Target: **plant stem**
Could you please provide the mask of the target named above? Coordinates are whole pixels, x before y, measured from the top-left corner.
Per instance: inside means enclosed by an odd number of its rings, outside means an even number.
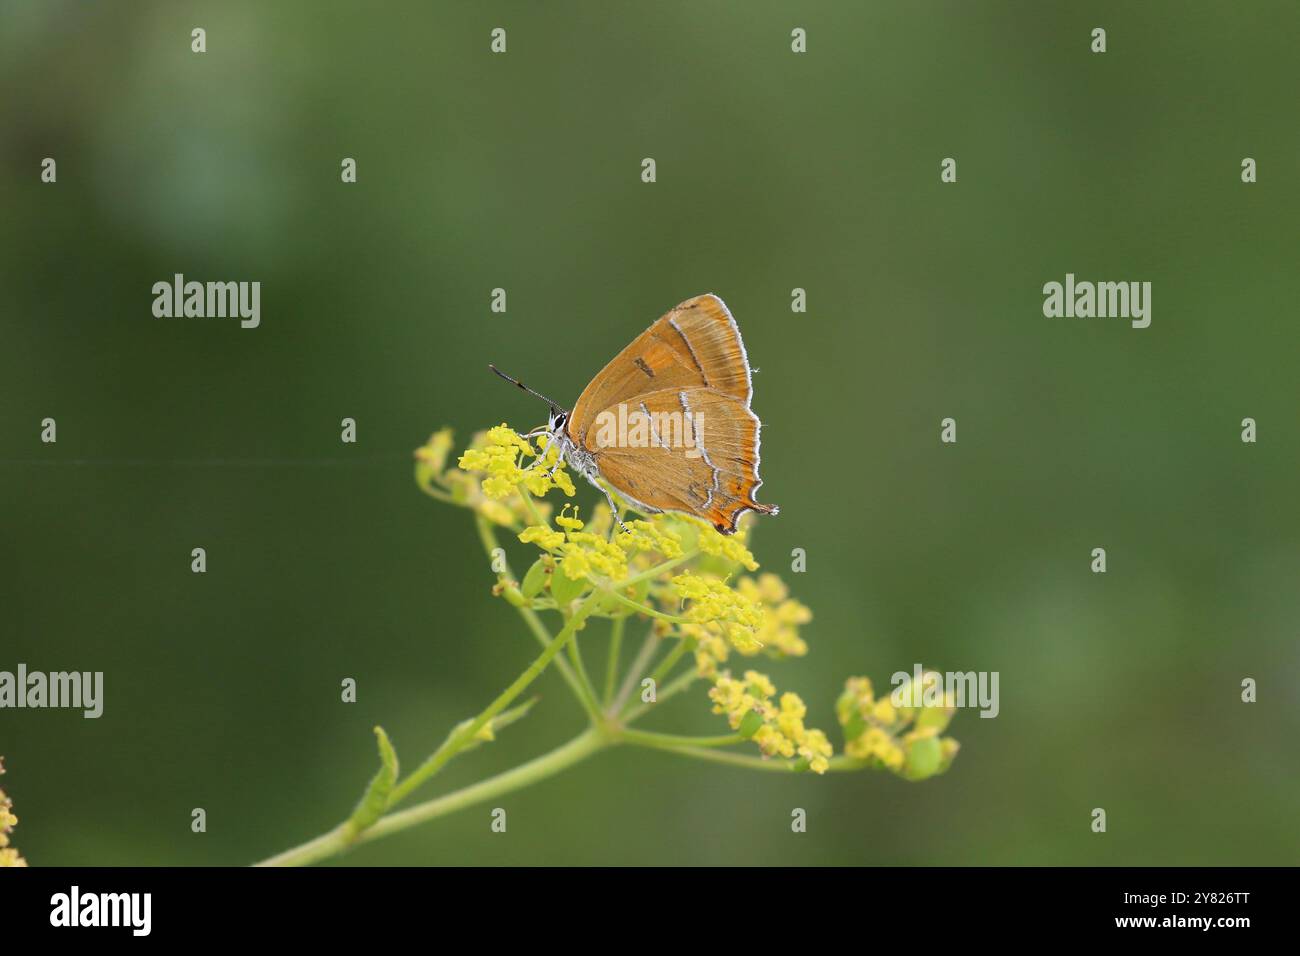
[[[580,682],[573,670],[563,658],[557,658],[554,663],[576,698],[582,705],[592,719],[598,719],[600,715],[598,709],[594,711],[589,707]],[[550,632],[535,611],[530,608],[522,607],[517,610],[541,645],[545,648],[552,639]]]
[[[594,687],[587,672],[576,634],[569,642],[568,651],[572,663],[578,677],[579,687],[583,705],[594,723],[599,723],[603,719],[600,712],[600,707]]]
[[[664,751],[705,760],[760,770],[779,772],[793,772],[797,761],[793,759],[764,758],[760,756],[689,745],[663,744],[664,745],[644,744]]]
[[[659,701],[658,686],[686,652],[696,644],[693,638],[679,638],[677,645],[663,658],[650,677],[655,687],[655,703]],[[617,712],[621,721],[628,717],[635,708],[629,699],[621,710]],[[638,703],[639,707],[650,707],[649,703]]]
[[[627,673],[618,693],[607,712],[612,715],[620,712],[631,694],[636,682],[654,655],[659,638],[656,637],[654,625],[652,624],[642,646]]]
[[[660,664],[651,675],[657,688],[658,684],[668,675],[684,654],[694,646],[694,638],[680,638],[677,645],[668,653]]]
[[[613,619],[611,623],[611,634],[607,662],[603,701],[607,707],[612,701],[617,681],[617,672],[621,654],[621,644],[626,621],[625,617],[620,616]]]
[[[419,767],[393,789],[388,806],[394,806],[412,791],[438,771],[495,716],[507,707],[546,667],[572,638],[581,623],[594,610],[601,595],[597,592],[593,592],[559,633],[525,671],[461,732],[452,736]]]
[[[668,621],[672,623],[683,624],[691,623],[690,619],[682,616],[669,614],[640,603],[623,595],[617,589],[611,588],[609,593],[621,604],[641,614],[651,617]]]
[[[521,484],[517,486],[518,492],[525,504],[535,525],[550,527],[549,525],[542,517],[532,496],[524,486]]]
[[[695,747],[723,747],[744,742],[744,738],[735,733],[715,736],[688,736],[627,729],[617,731],[618,740],[633,744],[658,749],[675,749]]]
[[[701,678],[696,671],[692,670],[680,675],[668,684],[662,691],[657,693],[655,703],[640,703],[634,708],[627,711],[621,718],[623,725],[630,724],[642,716],[654,706],[661,703],[691,686],[696,681]]]
[[[699,554],[699,550],[695,549],[676,558],[670,559],[617,583],[621,587],[630,587],[644,580],[653,578],[686,562],[691,560]]]
[[[555,662],[557,668],[577,699],[583,706],[593,720],[600,718],[598,709],[593,711],[588,705],[579,682],[573,671],[563,659],[559,659]],[[527,607],[517,607],[516,609],[543,648],[547,646],[553,637],[534,610]],[[482,515],[475,513],[475,520],[477,531],[486,553],[490,558],[499,545],[495,529],[490,521]],[[513,576],[507,563],[505,572],[497,578]]]
[[[567,743],[530,761],[495,776],[399,812],[388,814],[358,836],[355,842],[366,842],[450,813],[463,808],[521,788],[551,776],[583,760],[609,745],[609,739],[598,729],[590,728]],[[257,866],[297,866],[313,863],[341,853],[353,842],[344,827],[340,826],[315,839],[263,861]]]

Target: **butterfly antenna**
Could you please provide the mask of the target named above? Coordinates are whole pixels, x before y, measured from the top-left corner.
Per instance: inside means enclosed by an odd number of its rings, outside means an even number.
[[[546,402],[551,408],[567,412],[562,406],[552,401],[545,396],[499,370],[495,365],[489,364],[489,369],[498,376],[522,390]]]

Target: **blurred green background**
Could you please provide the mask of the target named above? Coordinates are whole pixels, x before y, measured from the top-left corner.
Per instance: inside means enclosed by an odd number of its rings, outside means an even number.
[[[832,703],[846,676],[928,667],[1000,671],[1001,716],[959,713],[951,729],[964,748],[948,775],[916,786],[883,774],[777,777],[625,748],[506,798],[508,835],[491,834],[487,804],[356,849],[351,864],[1294,864],[1300,851],[1296,620],[1300,617],[1295,224],[1300,217],[1294,3],[999,3],[40,3],[0,5],[0,491],[3,495],[0,668],[104,670],[106,714],[93,722],[72,711],[0,711],[0,747],[20,823],[14,841],[33,864],[246,864],[316,835],[344,818],[376,765],[371,725],[383,723],[410,767],[524,669],[537,649],[492,585],[469,516],[424,498],[412,484],[410,452],[438,426],[537,425],[545,409],[487,375],[489,360],[569,403],[614,353],[672,304],[706,290],[722,295],[740,323],[757,375],[754,408],[765,418],[763,499],[783,506],[754,536],[756,555],[814,609],[810,657],[769,668],[810,703],[810,723],[834,730]],[[555,673],[530,717],[451,765],[420,797],[479,779],[569,739],[584,720]],[[262,327],[246,332],[230,320],[153,318],[151,285],[178,272],[199,280],[261,280]],[[1041,286],[1069,272],[1083,279],[1152,281],[1153,325],[1043,317]],[[647,725],[681,732],[722,733],[700,690]],[[342,417],[358,420],[360,443],[339,444]],[[1089,573],[1091,548],[1108,549],[1109,573]],[[58,445],[38,441],[43,417],[58,419]],[[939,443],[940,419],[958,420],[958,444]],[[340,679],[357,678],[359,702],[339,703]],[[1108,29],[1108,53],[1088,52],[1092,27]],[[207,548],[208,574],[190,573],[190,549]],[[807,834],[789,832],[793,806],[809,810]],[[58,184],[38,181],[44,156],[58,160]],[[339,182],[344,156],[358,159],[358,184]],[[939,162],[957,158],[958,183],[940,184]],[[789,310],[792,287],[808,289],[808,314]],[[1242,678],[1259,681],[1259,703],[1240,703]],[[788,574],[793,547],[807,549],[807,573]],[[1244,156],[1259,161],[1259,183],[1240,183]],[[488,52],[495,26],[508,29],[508,53]],[[1109,833],[1090,832],[1091,808],[1107,809]],[[190,53],[190,29],[206,28],[208,53]],[[507,314],[488,311],[493,287],[508,290]],[[658,183],[640,183],[641,158],[657,159]],[[208,833],[190,832],[191,807],[207,809]],[[1259,421],[1257,445],[1238,438],[1244,416]],[[808,53],[790,52],[791,28],[808,30]]]

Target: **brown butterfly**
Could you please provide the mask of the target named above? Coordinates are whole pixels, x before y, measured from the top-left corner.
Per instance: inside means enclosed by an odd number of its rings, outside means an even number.
[[[660,318],[605,366],[582,392],[572,413],[490,365],[493,372],[552,406],[548,423],[525,437],[544,436],[558,447],[561,459],[605,494],[616,517],[618,510],[601,480],[642,513],[676,512],[707,519],[721,534],[735,534],[739,517],[747,511],[776,515],[778,506],[758,503],[753,497],[760,485],[760,419],[751,409],[751,371],[738,326],[720,297],[708,293],[682,302]]]

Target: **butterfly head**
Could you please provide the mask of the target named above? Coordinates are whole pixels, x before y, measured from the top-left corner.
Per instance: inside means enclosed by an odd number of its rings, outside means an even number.
[[[559,437],[563,432],[568,421],[569,413],[562,409],[552,406],[550,410],[550,414],[548,419],[547,430],[553,437]]]

